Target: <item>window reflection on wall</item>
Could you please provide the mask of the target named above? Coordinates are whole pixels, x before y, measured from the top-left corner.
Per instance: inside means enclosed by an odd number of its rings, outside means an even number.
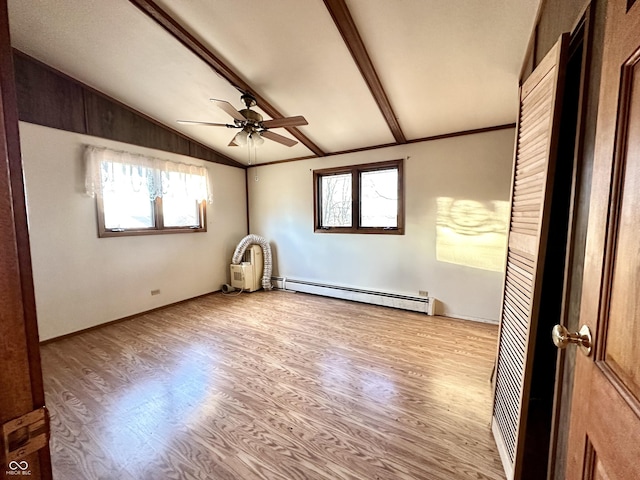
[[[509,202],[505,201],[482,202],[464,199],[456,199],[449,197],[438,197],[437,202],[437,217],[436,256],[439,261],[492,271],[503,271],[509,215]]]

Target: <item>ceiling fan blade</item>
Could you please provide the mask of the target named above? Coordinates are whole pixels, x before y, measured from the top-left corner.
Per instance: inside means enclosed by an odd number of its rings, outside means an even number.
[[[271,140],[282,144],[288,147],[291,147],[297,144],[298,142],[283,136],[270,131],[261,131],[261,136]]]
[[[230,127],[228,128],[234,127],[234,126],[222,123],[217,123],[207,122],[197,121],[181,120],[177,120],[177,123],[181,124],[190,125],[200,125],[215,126]]]
[[[228,102],[226,101],[214,99],[210,99],[215,105],[224,111],[236,120],[243,122],[246,121],[246,118]]]
[[[262,122],[262,126],[266,128],[288,127],[308,125],[307,120],[302,116],[295,116],[293,117],[289,117],[278,119],[267,120]]]

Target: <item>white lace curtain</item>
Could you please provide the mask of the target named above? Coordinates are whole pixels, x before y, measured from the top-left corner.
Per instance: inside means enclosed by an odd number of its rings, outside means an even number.
[[[209,204],[213,202],[209,186],[209,178],[205,167],[170,161],[122,151],[117,151],[102,147],[86,146],[85,151],[85,160],[86,170],[85,183],[86,193],[93,198],[99,193],[109,191],[116,192],[124,189],[138,192],[143,189],[148,193],[151,200],[166,195],[180,193],[198,201],[206,200]]]

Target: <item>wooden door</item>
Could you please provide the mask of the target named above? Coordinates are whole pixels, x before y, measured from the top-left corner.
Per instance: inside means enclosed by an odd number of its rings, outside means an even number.
[[[594,351],[589,357],[578,353],[577,358],[569,437],[567,479],[625,480],[640,479],[640,157],[640,0],[608,0],[602,74],[597,126],[594,167],[586,250],[585,269],[580,318],[590,328],[594,339]]]
[[[46,425],[42,422],[44,399],[40,361],[26,214],[18,130],[18,120],[6,0],[0,0],[0,7],[0,478],[13,478],[50,479],[51,475],[49,451],[46,439]],[[31,412],[30,416],[22,419],[22,425],[11,421]]]
[[[522,85],[518,121],[516,151],[512,183],[511,214],[507,255],[506,275],[503,296],[496,367],[492,428],[508,480],[522,478],[525,459],[525,442],[529,416],[529,393],[531,388],[534,357],[542,295],[546,251],[550,222],[556,160],[560,130],[562,101],[569,35],[565,33]],[[538,473],[531,470],[528,478]]]

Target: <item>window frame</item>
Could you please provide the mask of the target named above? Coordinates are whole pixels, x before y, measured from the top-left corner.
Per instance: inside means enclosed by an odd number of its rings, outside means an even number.
[[[372,234],[404,235],[404,218],[405,214],[404,201],[404,188],[403,159],[386,161],[313,170],[314,228],[314,233]],[[396,227],[364,227],[360,225],[361,217],[361,199],[360,183],[361,173],[382,170],[390,170],[397,169],[398,175],[398,210]],[[321,208],[322,204],[321,195],[322,190],[321,185],[322,177],[341,174],[351,174],[352,188],[351,210],[352,218],[351,227],[321,226]]]
[[[98,237],[102,238],[126,236],[154,235],[163,234],[207,232],[206,211],[206,200],[198,201],[194,199],[198,211],[199,226],[182,226],[170,227],[164,226],[164,218],[162,204],[162,197],[155,198],[152,203],[153,207],[154,227],[141,228],[113,229],[105,227],[104,204],[103,193],[100,191],[96,193]]]

